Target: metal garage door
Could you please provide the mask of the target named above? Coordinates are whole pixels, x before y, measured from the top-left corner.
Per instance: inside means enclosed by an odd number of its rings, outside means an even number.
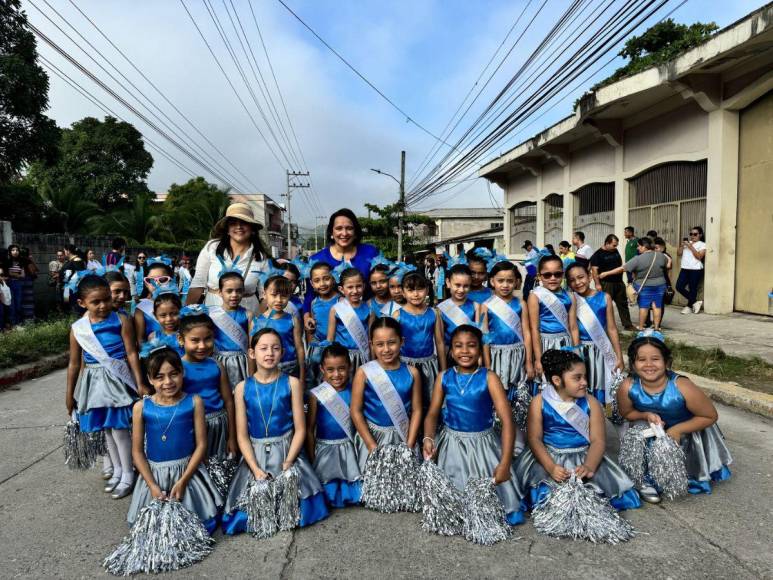
[[[574,231],[582,231],[585,235],[585,241],[595,250],[601,247],[607,235],[614,232],[614,183],[592,183],[572,192],[575,197],[573,227]]]
[[[522,202],[517,204],[510,209],[510,251],[514,254],[522,253],[521,247],[526,239],[535,243],[536,235],[536,202]]]
[[[544,243],[553,245],[554,249],[558,252],[558,246],[563,237],[563,196],[558,194],[551,194],[544,199]]]

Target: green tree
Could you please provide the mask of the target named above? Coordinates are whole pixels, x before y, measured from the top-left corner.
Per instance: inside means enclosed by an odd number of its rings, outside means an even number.
[[[363,204],[371,215],[375,214],[378,217],[357,217],[365,232],[363,241],[374,245],[380,249],[385,256],[394,259],[397,255],[397,234],[399,221],[398,216],[398,204],[392,204],[382,207],[369,203]],[[425,241],[422,237],[411,235],[411,231],[421,224],[431,225],[433,221],[430,217],[414,214],[406,214],[403,219],[404,224],[403,251],[404,255],[408,256],[425,245]]]
[[[145,244],[163,232],[165,225],[161,215],[161,205],[154,201],[151,193],[136,195],[130,206],[113,210],[105,216],[95,216],[89,221],[92,231],[103,234],[120,235],[135,244]]]
[[[87,231],[87,226],[93,219],[98,219],[102,211],[97,204],[83,197],[79,189],[74,186],[69,186],[59,189],[54,189],[48,186],[44,186],[39,191],[42,211],[48,226],[46,231],[62,231],[66,233],[75,233]]]
[[[35,37],[28,28],[26,15],[21,9],[20,0],[5,0],[0,6],[0,183],[7,183],[18,177],[23,169],[34,160],[41,159],[51,160],[55,154],[59,134],[55,123],[42,113],[48,108],[48,94],[49,82],[46,73],[38,66]]]
[[[214,184],[208,182],[202,177],[196,177],[181,185],[173,184],[169,187],[168,193],[162,208],[163,221],[167,225],[166,240],[172,242],[182,242],[188,240],[196,240],[202,243],[209,238],[212,227],[224,214],[231,201],[228,188],[221,188]]]
[[[74,123],[71,127],[62,131],[57,162],[51,165],[36,162],[30,170],[30,177],[38,188],[48,186],[55,190],[74,186],[80,190],[84,198],[94,202],[105,211],[130,206],[138,196],[148,194],[146,179],[153,164],[153,158],[145,149],[141,133],[131,124],[106,116],[103,122],[90,116]]]

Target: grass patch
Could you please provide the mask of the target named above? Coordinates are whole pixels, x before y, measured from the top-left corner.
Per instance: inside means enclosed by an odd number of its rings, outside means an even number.
[[[9,331],[0,333],[0,369],[9,368],[22,364],[36,361],[43,357],[61,353],[67,351],[69,346],[69,332],[73,319],[67,317],[26,324]]]

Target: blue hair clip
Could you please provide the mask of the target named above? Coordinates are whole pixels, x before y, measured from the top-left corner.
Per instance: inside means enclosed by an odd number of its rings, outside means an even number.
[[[461,253],[456,257],[452,257],[446,254],[443,254],[447,256],[447,266],[449,269],[457,265],[467,265],[468,261],[465,253]]]
[[[125,261],[125,256],[121,256],[117,263],[109,265],[107,263],[107,255],[103,255],[102,260],[102,268],[104,272],[119,271],[123,265]]]
[[[649,328],[641,331],[637,334],[636,339],[645,338],[651,338],[656,339],[664,343],[665,343],[665,336],[659,331]]]
[[[65,286],[71,293],[77,292],[78,287],[82,281],[86,278],[93,276],[102,276],[104,272],[100,268],[96,270],[83,270],[78,272],[71,276],[71,277]]]
[[[510,262],[506,255],[499,254],[493,254],[487,261],[487,271],[490,273],[496,264],[504,262]]]
[[[495,256],[495,253],[491,250],[487,248],[483,247],[477,247],[472,250],[472,255],[476,256],[485,260],[489,260]]]
[[[157,298],[162,295],[169,294],[179,295],[179,290],[176,284],[172,280],[164,284],[160,284],[155,280],[150,279],[150,283],[154,288],[151,296],[154,301]]]
[[[297,264],[300,273],[301,279],[310,279],[311,275],[311,270],[313,266],[320,262],[316,259],[312,259],[307,262],[303,263],[300,265]]]
[[[580,359],[585,360],[585,358],[582,354],[581,350],[582,346],[575,346],[568,345],[564,346],[560,346],[559,350],[567,352],[571,352],[576,354],[578,355]]]
[[[166,348],[172,348],[169,345],[157,338],[155,338],[144,343],[140,350],[139,355],[140,359],[145,359],[149,357],[154,352],[162,350]]]
[[[162,264],[167,266],[171,268],[173,263],[172,259],[167,256],[159,255],[160,256],[151,257],[147,259],[146,263],[146,267],[149,268],[156,264]]]
[[[209,310],[207,306],[203,304],[193,304],[185,306],[181,309],[179,314],[179,318],[183,318],[187,316],[205,315],[209,315]]]
[[[417,270],[416,266],[411,264],[406,264],[402,262],[399,262],[394,270],[389,273],[389,279],[396,279],[398,283],[402,284],[402,280],[407,273]]]
[[[539,262],[543,257],[550,256],[551,254],[549,250],[543,248],[543,249],[538,250],[537,255],[533,258],[524,261],[524,265],[530,265],[537,266]]]
[[[236,273],[244,277],[243,271],[234,265],[238,263],[240,257],[238,255],[233,261],[232,259],[231,265],[227,265],[224,258],[218,254],[218,259],[221,265],[221,269],[218,275],[218,279],[227,273]]]
[[[354,268],[353,264],[349,260],[344,260],[330,272],[338,285],[340,284],[341,274],[346,270],[350,268]]]
[[[391,269],[397,265],[396,263],[391,261],[385,257],[382,253],[380,253],[370,260],[369,270],[372,271],[376,267],[381,265],[385,266],[389,269]]]
[[[275,267],[270,262],[266,269],[258,273],[258,277],[260,280],[262,286],[265,286],[269,279],[276,277],[284,277],[285,271],[281,269]]]

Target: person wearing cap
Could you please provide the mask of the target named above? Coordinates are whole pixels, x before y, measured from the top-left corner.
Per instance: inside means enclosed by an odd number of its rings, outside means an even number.
[[[224,266],[237,268],[241,271],[245,282],[245,292],[241,305],[248,310],[257,311],[258,303],[257,293],[259,282],[259,273],[265,269],[265,261],[268,254],[259,236],[259,231],[263,227],[254,216],[252,209],[245,203],[233,203],[227,208],[225,216],[216,223],[213,229],[213,238],[206,243],[200,252],[196,262],[195,273],[191,282],[186,304],[195,304],[200,301],[202,294],[206,294],[204,303],[209,306],[222,305],[222,300],[219,295],[219,276]]]
[[[527,265],[526,274],[523,287],[522,294],[524,302],[528,299],[529,294],[533,288],[536,278],[536,268],[529,268]],[[535,260],[539,254],[537,249],[533,244],[531,240],[525,240],[522,247],[526,254],[525,261]]]

